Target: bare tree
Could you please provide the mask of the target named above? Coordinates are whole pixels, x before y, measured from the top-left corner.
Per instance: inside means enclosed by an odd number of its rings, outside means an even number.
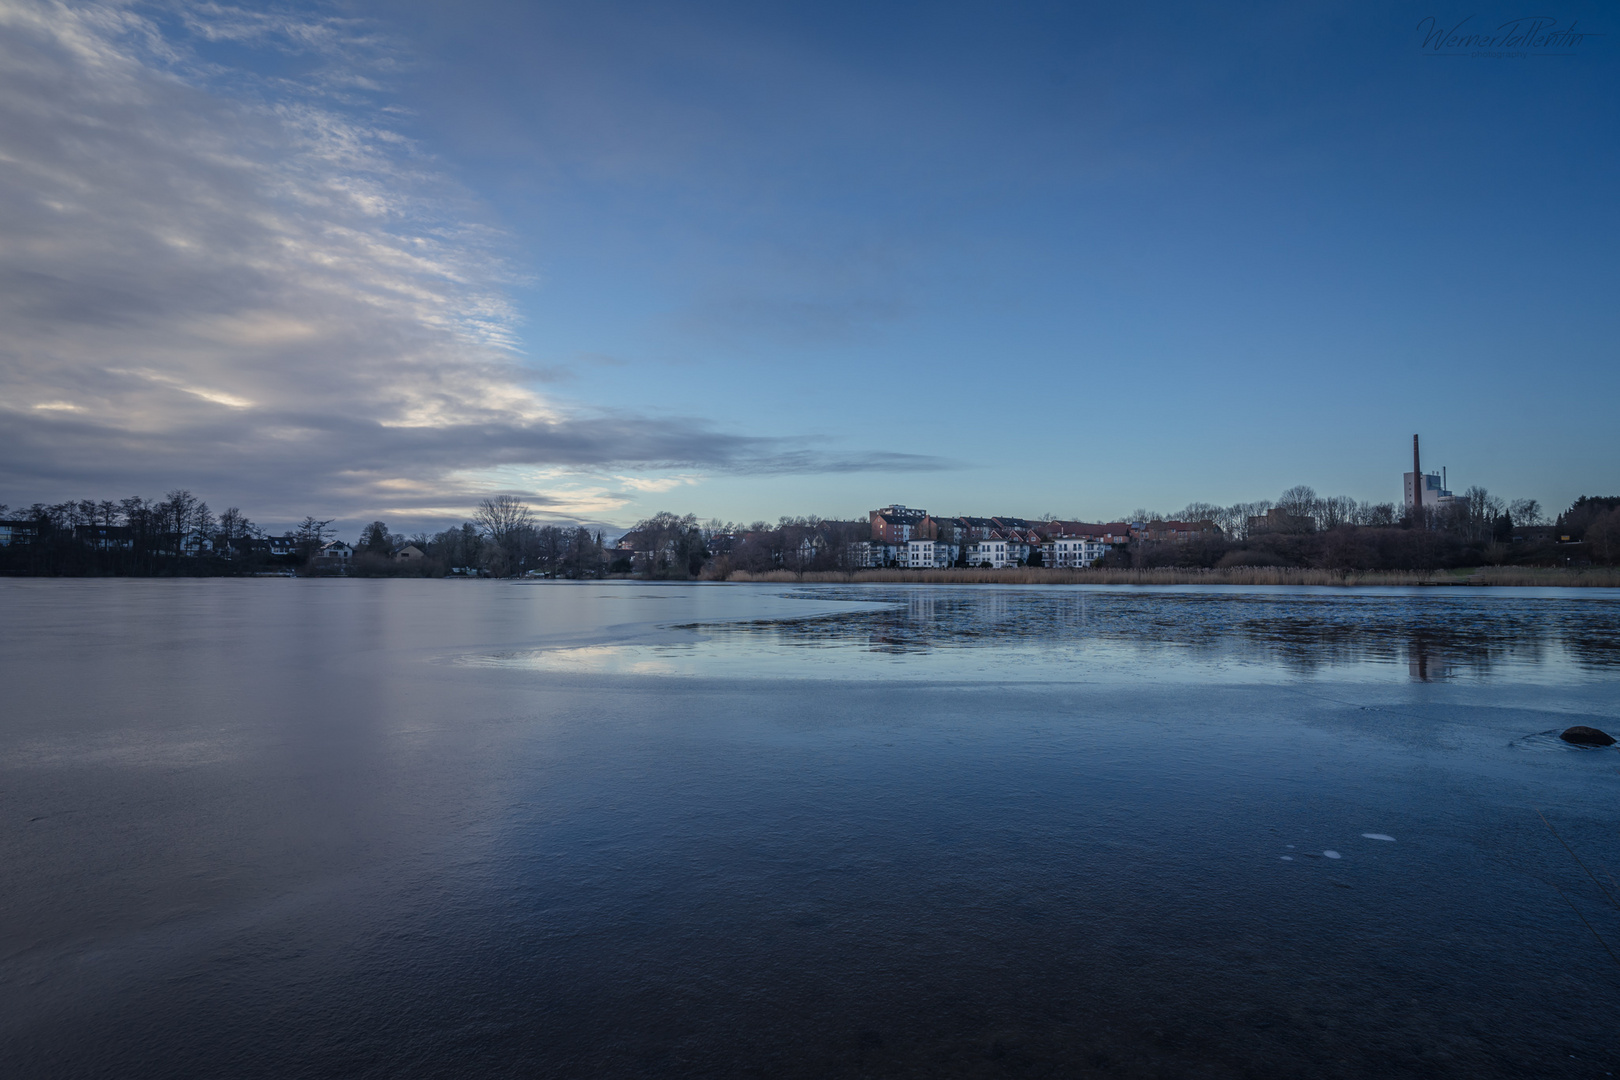
[[[1469,540],[1490,540],[1496,519],[1503,511],[1504,505],[1501,499],[1491,496],[1485,488],[1476,485],[1470,488],[1452,504],[1452,527]]]
[[[81,517],[80,504],[71,500],[62,503],[54,504],[48,508],[48,515],[54,527],[66,531],[70,531],[78,525],[83,523]]]
[[[158,513],[162,523],[160,527],[165,532],[169,533],[173,552],[178,555],[187,532],[191,529],[200,502],[189,490],[177,489],[168,492],[163,503],[158,505]]]
[[[322,547],[328,534],[332,519],[320,520],[307,515],[294,531],[299,548],[306,561],[314,556]]]
[[[1211,503],[1194,501],[1188,504],[1177,516],[1179,520],[1195,522],[1208,520],[1220,525],[1220,520],[1224,513],[1224,508]]]
[[[1314,489],[1308,485],[1297,485],[1285,491],[1278,499],[1276,506],[1291,516],[1317,519],[1319,499]]]
[[[498,576],[515,575],[522,572],[524,562],[522,549],[534,526],[533,512],[518,498],[506,495],[483,499],[473,517],[493,547],[489,569]]]
[[[1317,521],[1318,527],[1323,530],[1329,530],[1341,526],[1355,523],[1358,505],[1354,499],[1342,496],[1319,499]]]
[[[190,529],[205,536],[213,535],[217,527],[217,522],[206,502],[199,502],[190,522]]]
[[[1372,527],[1392,527],[1399,518],[1395,505],[1389,502],[1376,504],[1363,502],[1356,506],[1353,523],[1359,526]]]
[[[235,551],[234,544],[257,533],[257,527],[236,507],[230,507],[220,514],[218,522],[218,533],[226,557],[232,557]]]
[[[532,527],[534,518],[531,511],[520,499],[506,494],[495,498],[482,500],[474,516],[474,520],[484,531],[489,538],[499,543],[519,530]]]
[[[1538,526],[1546,523],[1542,511],[1541,505],[1537,499],[1518,499],[1512,501],[1509,507],[1509,512],[1514,523],[1521,526]]]

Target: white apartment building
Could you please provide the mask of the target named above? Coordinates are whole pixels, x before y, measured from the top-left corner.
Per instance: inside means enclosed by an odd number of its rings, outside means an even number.
[[[1049,567],[1087,567],[1107,553],[1109,547],[1096,538],[1077,537],[1073,538],[1055,538],[1042,545],[1043,565]]]
[[[936,541],[929,539],[910,539],[900,550],[903,565],[909,568],[934,568],[936,564]]]
[[[1006,539],[1000,537],[979,541],[969,547],[968,565],[977,567],[987,563],[993,568],[1001,568],[1009,564],[1009,545]]]
[[[850,562],[857,568],[883,568],[894,562],[902,561],[905,550],[904,546],[880,541],[859,541],[850,545]]]

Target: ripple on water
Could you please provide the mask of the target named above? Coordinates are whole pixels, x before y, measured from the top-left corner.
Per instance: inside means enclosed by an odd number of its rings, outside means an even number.
[[[1509,744],[1512,748],[1541,753],[1569,753],[1612,752],[1615,747],[1599,747],[1574,744],[1563,741],[1560,736],[1564,729],[1556,728],[1515,739]]]

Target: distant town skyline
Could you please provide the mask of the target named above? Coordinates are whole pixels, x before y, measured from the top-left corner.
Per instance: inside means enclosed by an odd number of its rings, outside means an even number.
[[[279,526],[306,515],[424,530],[466,518],[484,495],[517,494],[546,518],[625,527],[661,509],[731,520],[856,516],[894,501],[946,511],[1110,520],[1132,511],[1273,498],[1296,483],[1363,501],[1401,503],[1411,432],[1423,432],[1425,468],[1555,512],[1579,496],[1620,493],[1611,411],[1620,394],[1615,25],[1610,7],[1581,3],[1556,13],[1557,51],[1478,57],[1424,38],[1450,16],[1400,5],[1069,7],[650,5],[296,3],[274,9],[3,0],[0,15],[0,503],[192,492]],[[1479,9],[1469,24],[1482,34],[1523,11]]]

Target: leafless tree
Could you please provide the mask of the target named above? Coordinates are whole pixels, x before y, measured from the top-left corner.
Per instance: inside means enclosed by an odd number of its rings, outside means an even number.
[[[200,502],[189,490],[177,489],[167,493],[165,500],[158,508],[163,531],[171,534],[173,551],[178,554],[186,534],[192,528]]]
[[[322,547],[329,533],[332,519],[317,519],[307,515],[293,531],[301,553],[305,560],[312,558]]]
[[[1358,508],[1355,500],[1345,496],[1335,496],[1319,500],[1317,523],[1319,529],[1327,530],[1355,523]]]
[[[488,538],[498,543],[502,543],[516,532],[533,526],[533,515],[528,506],[515,496],[504,495],[482,500],[474,516],[474,520],[483,530]]]
[[[1505,507],[1501,499],[1490,495],[1486,489],[1476,485],[1468,489],[1453,506],[1453,527],[1466,538],[1472,540],[1487,540],[1491,538],[1493,526]]]
[[[1278,499],[1276,506],[1291,516],[1300,517],[1309,517],[1314,521],[1318,514],[1319,499],[1314,489],[1308,485],[1297,485],[1285,491]]]
[[[1364,502],[1357,504],[1352,524],[1367,527],[1392,527],[1398,519],[1396,507],[1390,502],[1376,504]]]
[[[1509,513],[1513,522],[1521,526],[1538,526],[1545,523],[1541,505],[1537,499],[1518,499],[1512,501],[1509,507]]]
[[[1225,509],[1212,503],[1202,502],[1190,502],[1177,516],[1179,520],[1194,522],[1207,520],[1218,523]]]
[[[197,532],[205,536],[212,536],[217,529],[217,522],[206,502],[199,502],[190,522],[190,530]]]
[[[504,495],[482,500],[473,518],[491,544],[491,549],[486,556],[490,572],[499,576],[515,575],[523,572],[524,561],[522,548],[534,528],[533,514],[526,504],[514,496]]]
[[[218,532],[224,554],[228,558],[234,555],[234,542],[248,538],[257,532],[256,526],[236,507],[230,507],[219,515]]]

